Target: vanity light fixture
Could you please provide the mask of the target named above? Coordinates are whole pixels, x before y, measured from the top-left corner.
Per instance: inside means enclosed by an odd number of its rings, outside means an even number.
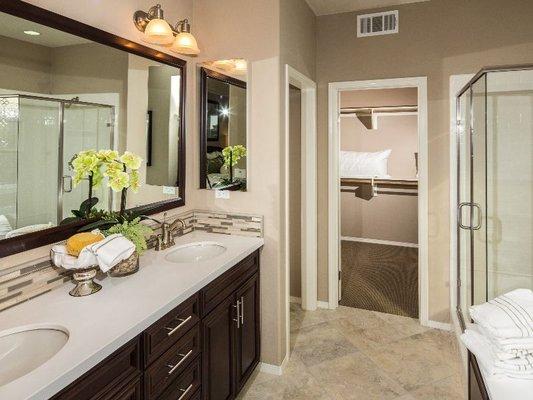
[[[134,23],[137,29],[144,33],[143,41],[153,44],[162,45],[171,45],[170,50],[174,52],[186,55],[196,55],[200,53],[196,40],[190,32],[190,25],[187,19],[182,20],[177,23],[174,28],[164,19],[164,13],[160,4],[156,4],[146,12],[141,10],[136,11],[133,16]]]

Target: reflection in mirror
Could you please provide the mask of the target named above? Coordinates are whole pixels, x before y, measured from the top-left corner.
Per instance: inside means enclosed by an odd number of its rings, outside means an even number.
[[[247,61],[240,59],[229,59],[203,63],[201,69],[201,159],[200,188],[246,191],[247,177],[247,87],[246,82],[247,72]]]
[[[110,189],[111,176],[104,176],[100,184],[89,190],[89,181],[85,175],[78,184],[72,162],[73,158],[84,150],[116,150],[120,156],[127,151],[139,155],[143,160],[138,170],[140,190],[128,190],[126,206],[130,208],[180,197],[179,164],[182,69],[97,43],[0,12],[0,157],[0,240],[59,225],[64,219],[74,217],[72,210],[78,210],[90,194],[98,199],[97,210],[120,210],[121,193]],[[124,183],[134,189],[132,181]]]

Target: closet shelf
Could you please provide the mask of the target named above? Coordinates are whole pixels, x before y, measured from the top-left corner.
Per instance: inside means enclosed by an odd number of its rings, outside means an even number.
[[[354,193],[356,197],[363,199],[368,200],[381,194],[388,195],[418,196],[418,179],[400,179],[356,178],[341,178],[341,183],[340,188],[342,192]]]
[[[383,188],[415,189],[418,189],[418,179],[387,179],[358,178],[341,178],[341,186],[345,186],[358,187],[365,185],[369,185],[370,186],[374,185]]]

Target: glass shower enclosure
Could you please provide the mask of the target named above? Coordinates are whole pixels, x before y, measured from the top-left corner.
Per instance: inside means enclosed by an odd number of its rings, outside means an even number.
[[[458,132],[457,137],[458,167],[457,230],[458,256],[458,314],[463,327],[471,320],[468,311],[469,306],[482,303],[516,288],[533,288],[533,65],[482,69],[457,95]]]
[[[26,95],[2,95],[0,101],[0,214],[5,216],[13,229],[39,224],[59,224],[61,220],[71,215],[71,210],[79,208],[81,202],[88,197],[88,181],[74,187],[72,183],[72,172],[69,167],[69,162],[76,153],[82,150],[93,149],[113,148],[114,124],[114,107],[109,105],[83,102],[75,98],[70,100]],[[99,187],[93,194],[100,199],[99,208],[110,208],[111,196],[109,190]]]

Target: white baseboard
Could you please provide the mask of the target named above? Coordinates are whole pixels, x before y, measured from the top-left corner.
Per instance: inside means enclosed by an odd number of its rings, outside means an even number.
[[[368,243],[387,245],[395,246],[404,247],[418,248],[418,244],[414,243],[402,242],[382,240],[365,238],[361,238],[348,236],[341,236],[341,241],[348,241]]]
[[[287,355],[284,359],[281,365],[281,366],[266,363],[262,362],[259,364],[259,368],[260,372],[268,373],[269,374],[281,376],[289,360],[289,356]]]
[[[426,327],[427,326],[431,328],[447,331],[452,331],[452,326],[450,323],[446,323],[430,320],[429,321],[428,319]]]
[[[329,309],[329,303],[325,301],[317,301],[317,308],[325,309]],[[301,299],[300,297],[290,296],[290,302],[293,303],[297,304],[301,304]]]
[[[323,309],[329,309],[330,307],[329,308],[329,303],[325,301],[317,301],[317,307]]]

